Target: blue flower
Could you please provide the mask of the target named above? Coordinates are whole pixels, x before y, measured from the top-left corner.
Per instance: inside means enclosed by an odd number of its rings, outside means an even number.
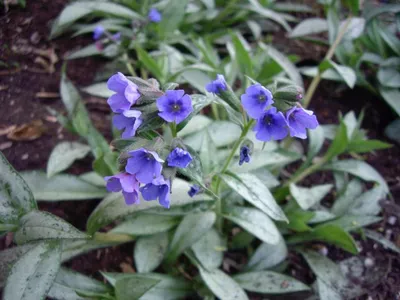
[[[135,176],[127,173],[122,173],[112,176],[108,176],[104,178],[107,182],[106,187],[109,192],[118,192],[122,190],[122,193],[125,199],[126,204],[129,205],[139,203],[138,193],[139,189],[139,182],[137,181]]]
[[[263,113],[266,107],[270,106],[273,102],[271,92],[267,89],[259,84],[254,84],[246,89],[246,93],[241,96],[241,100],[242,104],[248,115],[252,118],[256,119],[260,117]]]
[[[148,18],[151,22],[158,23],[162,20],[162,17],[160,12],[155,8],[151,8],[148,14]]]
[[[122,33],[118,32],[116,33],[111,37],[113,41],[119,41],[121,38],[121,34]]]
[[[101,25],[97,25],[99,26],[96,26],[93,32],[93,38],[94,40],[98,40],[103,34],[105,32],[105,28]]]
[[[107,101],[111,108],[113,112],[120,113],[126,110],[129,110],[131,106],[135,103],[140,96],[137,85],[127,79],[122,73],[118,72],[118,73],[114,75],[108,80],[107,85],[109,87],[107,88],[117,93],[110,97]]]
[[[153,180],[161,175],[162,168],[162,164],[164,161],[160,158],[156,152],[147,150],[143,148],[138,149],[133,151],[128,152],[129,156],[125,170],[129,173],[135,175],[138,181],[144,184],[151,183]]]
[[[173,167],[185,168],[189,165],[192,160],[192,157],[189,152],[177,147],[172,151],[170,153],[167,158],[168,166]]]
[[[240,154],[239,165],[241,165],[245,162],[249,163],[250,161],[250,148],[247,146],[242,146],[240,150]]]
[[[158,198],[159,203],[166,208],[170,208],[170,200],[169,196],[170,192],[170,184],[169,180],[166,180],[161,176],[152,181],[152,182],[147,184],[143,187],[140,188],[141,193],[144,200],[148,201],[155,200]]]
[[[315,129],[319,124],[316,117],[311,110],[306,110],[299,107],[294,107],[286,112],[286,118],[288,126],[289,126],[290,136],[299,138],[303,139],[307,138],[307,128],[311,129]]]
[[[123,133],[122,134],[122,138],[129,138],[135,136],[136,132],[136,131],[143,121],[140,117],[141,116],[141,112],[140,111],[132,110],[127,110],[122,112],[122,114],[118,114],[113,117],[113,123],[115,127],[119,130],[125,129]]]
[[[191,186],[189,192],[188,190],[188,194],[191,198],[192,197],[199,193],[201,188],[199,187],[201,186],[199,186],[195,184],[196,185]]]
[[[275,107],[271,107],[270,109],[264,112],[257,121],[256,125],[254,126],[253,131],[256,131],[256,138],[261,141],[278,140],[285,138],[287,135],[287,125],[286,120],[284,116],[281,112],[277,112],[277,110]]]
[[[206,85],[206,89],[208,92],[217,94],[223,91],[227,90],[226,82],[224,76],[220,74],[217,74],[217,76],[215,80],[211,82]]]
[[[157,105],[159,112],[160,110],[159,116],[168,122],[174,122],[177,124],[183,121],[193,110],[192,101],[189,95],[185,95],[183,90],[167,90],[164,95],[157,99]]]

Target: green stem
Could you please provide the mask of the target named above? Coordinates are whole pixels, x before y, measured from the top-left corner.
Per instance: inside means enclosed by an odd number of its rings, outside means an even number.
[[[170,123],[170,127],[173,138],[176,138],[177,136],[177,126],[175,122],[171,122],[173,123]]]
[[[325,158],[322,158],[321,160],[305,169],[303,171],[296,175],[291,178],[283,185],[283,187],[287,187],[292,183],[296,183],[302,180],[306,177],[320,169],[327,161]]]
[[[239,147],[243,141],[254,122],[254,120],[252,120],[246,125],[245,125],[243,129],[240,137],[235,143],[231,151],[220,172],[220,174],[223,174],[228,168]],[[217,215],[217,228],[221,234],[222,232],[223,234],[223,225],[222,208],[223,204],[220,196],[217,201],[215,211]],[[215,190],[215,194],[218,195],[221,181],[221,177],[217,177],[216,181]]]
[[[126,234],[110,233],[109,231],[108,233],[96,232],[93,238],[95,241],[109,243],[123,243],[131,241],[135,240],[133,239],[135,238],[131,236]]]
[[[131,75],[131,76],[135,76],[136,77],[137,75],[131,63],[130,62],[129,58],[126,52],[125,52],[123,56],[123,59],[128,70]]]

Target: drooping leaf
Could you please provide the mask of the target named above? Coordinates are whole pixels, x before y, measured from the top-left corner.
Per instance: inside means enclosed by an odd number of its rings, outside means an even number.
[[[194,244],[193,243],[192,249],[197,259],[199,260],[203,267],[209,270],[218,268],[222,264],[223,256],[223,252],[226,246],[224,240],[217,231],[212,227],[207,233]]]
[[[107,196],[95,209],[90,216],[87,222],[87,229],[88,233],[92,233],[116,220],[120,219],[133,213],[159,207],[158,201],[143,201],[138,205],[127,206],[122,195],[119,193],[114,193]],[[208,201],[213,199],[204,194],[199,194],[192,198],[187,194],[190,188],[190,184],[183,180],[177,178],[173,181],[172,188],[172,192],[170,197],[171,201],[171,206],[170,211],[177,207],[195,203],[201,200]],[[166,211],[163,207],[162,211]]]
[[[317,185],[310,188],[301,187],[291,183],[290,187],[290,191],[292,195],[299,205],[303,210],[307,210],[312,207],[319,202],[329,193],[333,186],[332,184]]]
[[[247,231],[261,240],[265,243],[273,244],[277,244],[281,237],[279,232],[275,225],[267,215],[258,209],[241,207],[237,206],[238,207],[231,207],[225,210],[223,216],[228,219],[236,223],[242,227]]]
[[[355,199],[348,209],[349,213],[357,215],[376,215],[380,213],[381,207],[379,203],[380,200],[384,199],[385,195],[381,186],[377,186],[362,194]]]
[[[325,224],[329,224],[334,225],[341,227],[342,229],[350,232],[355,230],[375,223],[381,221],[382,218],[374,216],[366,215],[353,215],[347,214],[335,220],[329,222]]]
[[[326,20],[321,18],[308,18],[301,22],[290,32],[289,37],[292,38],[296,38],[313,34],[315,34],[328,31],[328,25]]]
[[[167,250],[168,244],[168,237],[167,233],[163,232],[153,235],[140,237],[136,242],[134,250],[134,255],[135,263],[138,273],[147,273],[152,271],[159,266],[162,261]]]
[[[13,224],[17,222],[19,215],[30,211],[37,208],[37,205],[32,193],[28,185],[9,163],[0,151],[0,223],[11,223]]]
[[[157,284],[161,281],[160,280],[153,278],[129,277],[123,278],[117,280],[115,284],[115,292],[116,300],[127,300],[138,299],[142,296]]]
[[[250,4],[249,9],[261,15],[262,16],[272,20],[280,24],[286,31],[290,32],[291,30],[290,26],[289,25],[286,21],[284,17],[280,14],[270,9],[264,7],[260,4],[258,0],[249,0]]]
[[[82,300],[86,299],[77,294],[84,295],[95,297],[100,297],[104,295],[110,294],[110,289],[104,284],[94,279],[68,269],[64,268],[60,268],[54,281],[51,288],[47,294],[48,297],[53,298],[59,300]]]
[[[64,142],[57,144],[55,148],[51,152],[47,165],[47,177],[51,177],[56,174],[66,169],[76,160],[84,158],[90,151],[90,147],[86,145],[80,143],[74,142]]]
[[[277,244],[262,243],[256,250],[249,260],[245,268],[245,271],[259,271],[271,268],[277,265],[283,261],[288,255],[288,251],[285,242],[282,237]]]
[[[254,175],[249,173],[242,173],[235,176],[228,174],[224,174],[219,176],[225,181],[225,183],[243,197],[249,202],[258,208],[272,218],[276,220],[287,221],[287,219],[285,215],[279,206],[276,202],[271,193],[263,182]]]
[[[46,241],[38,244],[23,255],[12,267],[8,276],[3,294],[3,300],[35,300],[44,298],[49,290],[58,272],[60,265],[61,248],[59,241]]]
[[[253,292],[271,294],[280,294],[311,290],[308,286],[297,280],[289,276],[270,271],[259,271],[257,272],[251,272],[240,274],[233,276],[234,280],[238,282],[240,286],[246,290]]]
[[[379,243],[395,252],[399,253],[400,255],[400,247],[399,247],[394,243],[389,240],[380,234],[374,231],[365,229],[365,235],[369,238],[374,240]]]
[[[15,233],[15,241],[19,244],[23,244],[32,241],[50,239],[89,239],[88,235],[80,231],[67,222],[56,216],[49,213],[33,210],[21,218],[19,228]]]
[[[331,211],[335,214],[339,216],[345,214],[348,210],[353,204],[355,199],[362,193],[363,186],[360,180],[356,178],[354,179],[353,179],[345,185],[345,188],[341,195],[336,199],[332,207]]]
[[[167,262],[172,262],[186,249],[190,247],[198,241],[202,237],[208,232],[213,225],[216,219],[215,213],[211,211],[196,213],[189,214],[185,216],[180,224],[176,230],[172,239],[166,259]]]
[[[400,100],[400,93],[399,89],[388,88],[380,87],[379,90],[380,93],[383,98],[392,108],[397,114],[398,115],[400,116],[400,104],[398,100],[399,98]]]
[[[248,298],[246,294],[239,284],[226,274],[218,269],[213,270],[209,271],[205,269],[200,267],[199,269],[200,275],[203,280],[208,287],[219,299],[224,300],[247,300]]]
[[[99,82],[101,83],[96,83],[86,87],[82,89],[85,92],[91,95],[103,98],[108,98],[112,96],[115,92],[112,91],[108,89],[107,84],[106,82]]]
[[[26,171],[21,174],[31,189],[34,195],[37,200],[50,201],[73,200],[97,199],[105,196],[107,193],[104,187],[95,186],[72,175],[66,174],[61,174],[55,175],[51,178],[47,178],[46,173],[39,171]]]
[[[110,231],[116,233],[120,233],[132,235],[151,235],[167,231],[172,228],[179,224],[180,218],[175,216],[163,215],[149,214],[146,213],[142,214],[137,214],[127,219]]]

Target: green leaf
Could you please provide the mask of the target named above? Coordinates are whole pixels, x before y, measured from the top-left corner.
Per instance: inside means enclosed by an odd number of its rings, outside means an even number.
[[[222,238],[217,231],[213,227],[194,244],[192,245],[192,249],[196,257],[200,262],[203,267],[209,270],[215,269],[219,267],[222,263],[223,259],[223,252],[226,248],[226,244]]]
[[[249,52],[248,45],[244,44],[244,38],[240,33],[236,32],[237,33],[231,34],[232,42],[232,44],[228,43],[227,46],[228,50],[230,53],[232,57],[236,62],[238,66],[240,71],[244,74],[247,74],[248,76],[252,76],[253,72],[252,67],[253,63],[249,54]]]
[[[322,148],[325,139],[324,130],[319,126],[313,130],[309,130],[308,132],[309,144],[307,154],[307,159],[310,163],[314,157],[319,153]]]
[[[307,210],[312,207],[319,202],[329,193],[333,186],[332,184],[316,185],[311,188],[307,188],[294,185],[296,184],[290,184],[290,193],[295,199],[299,205],[303,210]]]
[[[377,186],[362,194],[354,200],[350,206],[347,211],[350,213],[357,215],[376,215],[380,213],[381,209],[379,202],[381,200],[385,197],[385,193],[381,186]]]
[[[323,284],[334,291],[343,298],[338,299],[349,299],[344,295],[348,295],[350,291],[354,292],[360,288],[345,277],[340,268],[338,264],[335,263],[328,258],[317,253],[312,251],[306,251],[301,253],[302,254],[310,266],[312,270],[316,275],[318,280],[323,282]]]
[[[328,31],[328,25],[326,20],[321,18],[308,18],[301,22],[290,32],[289,37],[292,38],[296,38]]]
[[[282,237],[277,244],[262,243],[256,250],[249,260],[245,268],[245,271],[260,271],[265,269],[269,269],[277,265],[286,259],[288,252],[285,242]]]
[[[392,147],[392,145],[378,140],[352,140],[349,144],[347,149],[349,152],[362,153],[370,152],[376,150],[382,149],[386,149]]]
[[[18,244],[23,244],[32,241],[47,239],[87,239],[90,237],[62,219],[55,216],[49,213],[34,210],[20,218],[20,225],[14,236],[15,239]]]
[[[390,13],[394,14],[400,12],[400,4],[384,4],[386,5],[381,5],[369,10],[366,15],[366,20],[369,21],[379,15],[385,13]]]
[[[143,19],[140,15],[124,6],[115,3],[105,2],[83,1],[79,1],[67,5],[58,17],[54,23],[51,30],[51,39],[59,35],[65,31],[68,27],[74,23],[79,19],[90,14],[95,13],[109,14],[130,20],[135,19]]]
[[[388,193],[389,191],[388,187],[383,177],[371,166],[365,162],[353,159],[345,160],[336,161],[324,166],[323,169],[338,171],[345,172],[351,174],[360,178],[367,181],[377,182],[382,188],[385,193]]]
[[[253,292],[261,293],[274,294],[280,294],[303,291],[310,290],[308,286],[297,280],[289,276],[270,271],[259,271],[257,272],[252,272],[235,275],[233,279],[238,282],[240,286],[246,290]]]
[[[382,67],[378,69],[377,77],[381,85],[390,88],[399,88],[400,86],[400,74],[395,68],[391,67]]]
[[[269,45],[267,45],[263,43],[259,43],[259,45],[262,49],[266,50],[269,57],[270,57],[279,64],[286,73],[291,80],[297,85],[303,88],[304,84],[302,78],[298,69],[288,58],[279,51],[273,47]]]
[[[139,237],[136,242],[134,250],[134,257],[135,263],[138,273],[144,273],[151,272],[159,266],[162,261],[167,250],[168,244],[168,234],[164,232],[148,236]]]
[[[343,80],[351,89],[355,86],[357,78],[355,73],[354,70],[349,67],[337,64],[331,60],[327,61],[326,59],[322,64],[324,63],[328,65],[329,67],[334,69],[340,76]],[[328,69],[326,66],[322,72]]]
[[[311,231],[312,229],[308,224],[314,218],[315,214],[314,212],[306,211],[296,208],[292,209],[289,209],[286,213],[290,223],[285,226],[281,226],[284,228],[288,228],[294,231],[298,232],[302,232]]]
[[[84,158],[90,151],[90,147],[86,145],[80,143],[74,142],[63,142],[56,145],[56,146],[52,151],[49,158],[47,165],[47,177],[51,177],[56,174],[65,170],[76,160]]]
[[[341,122],[336,132],[335,138],[334,139],[324,156],[325,160],[328,161],[332,159],[334,157],[341,154],[347,149],[348,143],[347,129],[345,123]]]
[[[384,100],[388,103],[397,114],[398,115],[400,116],[400,100],[399,102],[400,97],[400,93],[399,89],[386,88],[381,86],[380,88],[379,86],[379,91]]]
[[[178,132],[180,132],[190,121],[190,120],[196,116],[198,117],[202,117],[202,115],[199,115],[200,111],[204,108],[211,104],[215,101],[214,97],[207,96],[199,94],[192,94],[190,96],[192,100],[192,106],[193,110],[189,116],[183,122],[178,125]]]
[[[288,243],[296,243],[315,240],[330,243],[339,247],[353,254],[357,254],[358,252],[355,242],[351,235],[345,231],[341,228],[335,225],[323,224],[316,227],[311,232],[299,233],[295,236],[293,236],[288,239]]]
[[[249,0],[250,4],[248,7],[248,9],[253,11],[268,19],[270,19],[276,22],[282,26],[286,31],[290,32],[291,28],[282,15],[270,9],[264,7],[260,4],[258,0]]]
[[[138,56],[139,62],[144,65],[143,66],[148,69],[150,73],[158,79],[158,80],[163,81],[164,77],[164,76],[163,72],[155,59],[149,55],[146,51],[139,47],[136,48],[136,49]]]
[[[112,96],[115,92],[112,91],[108,89],[107,82],[100,82],[91,85],[81,89],[83,90],[83,91],[91,95],[103,98],[108,98]]]
[[[193,134],[202,130],[212,123],[212,119],[208,117],[201,114],[200,114],[193,116],[193,117],[183,129],[178,132],[178,137],[184,137]]]
[[[285,215],[275,200],[271,193],[264,183],[256,176],[252,174],[248,173],[242,173],[234,176],[230,174],[224,174],[220,175],[227,185],[234,190],[249,202],[272,218],[279,221],[288,221]]]
[[[208,129],[206,129],[204,134],[202,136],[202,141],[201,146],[199,150],[199,155],[196,168],[199,168],[201,165],[205,174],[210,174],[217,167],[218,163],[217,148],[211,137]],[[201,181],[197,180],[200,182],[203,180],[201,178]]]
[[[360,1],[358,0],[344,0],[342,1],[345,7],[346,6],[353,14],[357,15],[360,9]]]
[[[226,274],[218,269],[213,270],[209,271],[200,267],[199,269],[200,275],[203,280],[208,287],[219,299],[224,300],[248,300],[247,296],[243,289],[239,285],[239,284]]]
[[[175,232],[171,242],[166,260],[167,262],[171,263],[185,250],[190,247],[198,241],[201,237],[207,233],[213,225],[215,223],[216,217],[215,213],[211,211],[196,213],[189,214],[184,217],[182,221],[179,225]]]
[[[336,199],[333,205],[331,210],[334,214],[339,216],[345,214],[351,206],[356,198],[362,193],[363,187],[363,186],[359,179],[355,178],[356,179],[353,179],[346,185],[344,190],[340,196]]]
[[[159,29],[162,33],[162,37],[166,38],[174,33],[174,31],[178,29],[185,16],[186,7],[189,1],[187,0],[182,0],[180,1],[170,1],[165,7],[162,13],[162,19],[158,26]]]
[[[161,281],[160,280],[151,278],[145,278],[135,277],[129,278],[122,278],[117,280],[115,284],[115,290],[116,300],[135,300],[140,298],[148,291]]]
[[[10,223],[15,224],[21,214],[23,214],[37,208],[37,205],[32,193],[28,185],[13,167],[9,163],[0,151],[0,223]]]
[[[38,245],[34,243],[30,243],[28,244],[6,249],[0,252],[0,287],[1,289],[4,285],[12,265],[22,256],[33,248]]]
[[[364,231],[366,236],[371,239],[372,239],[386,247],[399,254],[400,254],[400,248],[395,244],[380,234],[374,231],[365,229]]]
[[[94,279],[68,269],[64,268],[60,268],[55,279],[51,288],[47,294],[48,297],[61,300],[83,300],[85,299],[77,294],[82,294],[95,297],[100,297],[109,293],[110,293],[110,289],[104,284]]]
[[[21,174],[31,189],[34,195],[37,200],[49,201],[72,200],[76,200],[97,199],[102,197],[107,194],[105,188],[92,185],[87,182],[82,180],[75,176],[66,174],[60,174],[56,175],[51,178],[47,178],[46,173],[39,171],[28,171]]]
[[[44,298],[49,290],[57,274],[60,265],[61,249],[59,241],[48,241],[37,245],[22,256],[18,260],[12,267],[8,276],[3,294],[3,300],[26,300],[30,299],[35,300]]]
[[[142,213],[133,216],[127,219],[116,227],[110,231],[114,233],[119,233],[133,235],[151,235],[167,231],[172,228],[179,224],[180,218],[175,216],[161,215]]]
[[[394,141],[398,144],[400,144],[400,119],[397,119],[393,121],[386,127],[384,132],[386,137],[387,136],[390,139]]]
[[[114,193],[107,196],[95,209],[90,216],[87,222],[87,230],[89,234],[95,232],[99,229],[117,220],[134,213],[152,208],[159,207],[158,201],[143,201],[138,205],[127,206],[123,197],[120,193]],[[183,180],[176,178],[173,182],[171,190],[172,190],[171,197],[171,206],[170,211],[177,207],[195,203],[201,200],[209,201],[213,199],[203,193],[192,198],[187,193],[190,188],[190,184]]]
[[[267,215],[258,209],[241,207],[237,206],[238,207],[231,207],[225,210],[223,214],[224,217],[236,223],[242,227],[247,231],[261,240],[266,243],[273,244],[277,244],[281,237],[280,233],[275,225]]]
[[[348,214],[341,217],[335,220],[331,221],[325,224],[335,225],[340,227],[344,230],[349,232],[360,228],[365,227],[371,224],[373,224],[382,220],[382,218],[374,216],[366,215],[352,215]]]
[[[95,172],[88,172],[79,176],[79,180],[80,179],[93,185],[101,187],[105,187],[106,186],[106,182],[103,177],[98,174]]]
[[[140,274],[109,273],[102,273],[103,276],[109,281],[112,286],[115,286],[117,280],[125,278],[155,279],[162,280],[158,283],[140,298],[142,300],[148,300],[161,299],[166,300],[183,299],[187,296],[192,293],[191,284],[187,282],[180,278],[174,277],[167,275],[154,273]]]
[[[187,82],[200,92],[205,92],[205,86],[212,80],[205,72],[195,69],[190,69],[192,70],[187,70],[182,73],[181,74],[181,75],[186,82]]]
[[[88,57],[98,55],[100,55],[104,52],[100,50],[99,50],[95,44],[91,44],[89,45],[84,47],[80,49],[74,51],[67,55],[65,59],[67,60],[71,60],[75,59]]]

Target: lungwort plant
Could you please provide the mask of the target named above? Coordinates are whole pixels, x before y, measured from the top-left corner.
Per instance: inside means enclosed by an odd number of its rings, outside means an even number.
[[[221,74],[206,85],[207,94],[193,94],[178,87],[174,82],[161,85],[154,79],[146,80],[117,73],[108,80],[108,88],[115,93],[107,101],[113,113],[113,123],[117,137],[110,146],[93,125],[77,90],[63,74],[60,90],[68,115],[56,114],[63,126],[81,137],[79,142],[61,142],[51,153],[46,173],[39,171],[17,173],[2,155],[0,165],[0,230],[2,234],[13,232],[15,247],[0,252],[0,276],[5,300],[54,298],[59,299],[180,299],[198,297],[206,299],[249,299],[247,292],[269,294],[304,293],[304,297],[317,295],[321,298],[350,299],[364,293],[370,278],[355,282],[333,261],[313,250],[322,242],[339,247],[354,255],[359,251],[352,232],[360,232],[396,251],[397,247],[375,232],[363,231],[363,227],[379,221],[379,200],[388,196],[388,186],[378,172],[365,162],[357,159],[358,154],[389,146],[376,140],[368,140],[366,134],[360,127],[361,119],[350,113],[342,117],[339,125],[319,125],[316,114],[302,107],[302,88],[287,81],[276,81],[266,86],[250,78],[238,95]],[[102,273],[108,284],[103,283],[62,267],[62,263],[90,250],[134,242],[133,255],[136,273]],[[36,201],[83,200],[104,197],[87,220],[86,232],[82,232],[58,217],[38,210]],[[288,253],[295,251],[303,256],[316,276],[315,284],[310,286],[288,275]],[[85,157],[91,151],[94,171],[77,176],[62,174],[75,160]],[[333,174],[333,181],[307,187],[302,181],[311,174]],[[238,249],[250,259],[244,264],[224,259],[224,253]],[[218,109],[214,119],[203,113],[210,106]],[[309,136],[306,153],[301,143],[292,138],[305,139]],[[352,266],[354,259],[342,261],[341,266]],[[374,276],[382,276],[379,270],[374,270]]]

